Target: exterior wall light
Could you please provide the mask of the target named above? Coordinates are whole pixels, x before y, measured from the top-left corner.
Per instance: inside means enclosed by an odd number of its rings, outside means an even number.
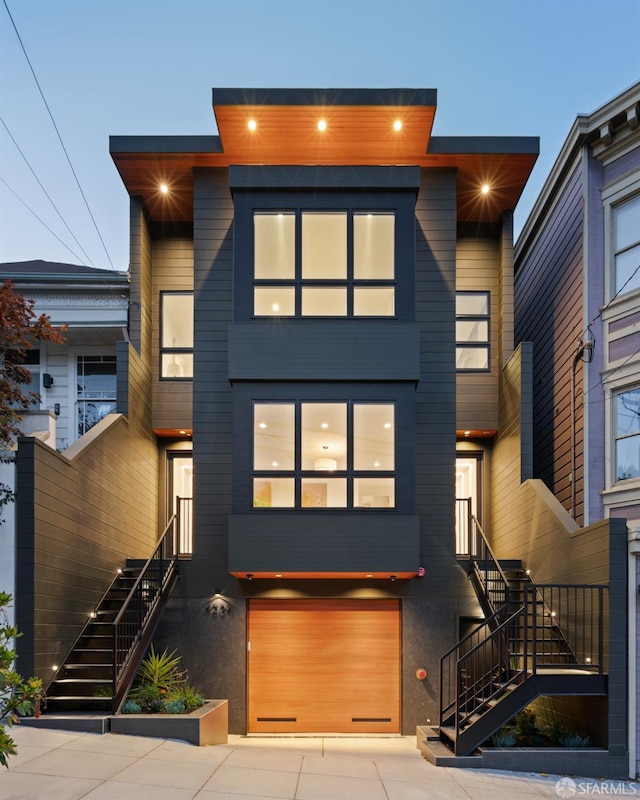
[[[210,600],[207,606],[207,611],[213,616],[220,617],[228,615],[231,609],[229,602],[225,599],[219,591],[216,591]]]

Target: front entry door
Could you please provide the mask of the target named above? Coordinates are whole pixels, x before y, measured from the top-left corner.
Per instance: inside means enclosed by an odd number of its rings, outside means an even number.
[[[251,600],[249,606],[248,648],[248,732],[396,733],[400,731],[400,609],[398,600]]]

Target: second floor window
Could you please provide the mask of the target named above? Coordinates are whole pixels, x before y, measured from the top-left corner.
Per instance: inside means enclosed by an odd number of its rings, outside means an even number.
[[[253,508],[301,508],[306,509],[395,508],[395,403],[319,402],[260,402],[254,404],[253,464]]]
[[[490,370],[490,323],[489,292],[464,292],[456,292],[456,367],[458,371],[479,371]]]
[[[614,222],[613,228],[614,234],[615,293],[617,294],[629,292],[640,288],[640,194],[613,208]]]
[[[254,212],[254,316],[355,317],[386,317],[395,316],[395,215],[391,212],[328,211],[285,211],[278,213]]]
[[[614,412],[615,416],[615,480],[620,481],[640,477],[640,388],[633,388],[615,394]]]
[[[161,343],[160,354],[161,362],[160,375],[162,379],[169,379],[176,380],[193,378],[194,305],[194,297],[192,292],[162,292],[160,296],[161,320]]]

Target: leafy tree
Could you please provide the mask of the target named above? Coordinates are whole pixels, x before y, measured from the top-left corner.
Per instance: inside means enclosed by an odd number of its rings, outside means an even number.
[[[0,591],[0,764],[8,768],[8,755],[16,755],[16,746],[8,731],[12,724],[17,721],[19,715],[30,714],[35,708],[37,712],[42,692],[42,681],[38,678],[23,680],[13,667],[16,657],[12,642],[19,634],[16,626],[10,626],[6,609],[11,604],[11,595]]]
[[[18,424],[21,419],[21,412],[29,407],[33,401],[39,399],[38,393],[23,390],[31,381],[31,371],[24,366],[27,354],[37,341],[63,342],[66,326],[54,329],[48,315],[42,314],[38,316],[35,311],[34,301],[26,298],[15,291],[13,281],[7,280],[0,285],[0,451],[11,449],[17,436],[21,433]],[[13,500],[13,494],[10,487],[0,482],[0,510]]]

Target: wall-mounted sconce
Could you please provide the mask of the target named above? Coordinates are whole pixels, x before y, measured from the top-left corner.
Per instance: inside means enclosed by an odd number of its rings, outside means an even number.
[[[393,583],[396,580],[397,576],[395,574],[391,574],[390,577],[390,579]]]
[[[216,591],[210,600],[207,607],[208,612],[213,616],[221,617],[229,614],[231,609],[229,602],[225,599],[219,591]]]
[[[53,377],[51,374],[47,373],[43,373],[42,376],[42,383],[43,387],[48,389],[52,386],[54,382]]]
[[[251,573],[247,573],[246,577],[248,581],[251,581],[253,578],[253,574]]]
[[[60,414],[60,403],[55,403],[54,406],[54,412],[56,416],[59,416]]]

